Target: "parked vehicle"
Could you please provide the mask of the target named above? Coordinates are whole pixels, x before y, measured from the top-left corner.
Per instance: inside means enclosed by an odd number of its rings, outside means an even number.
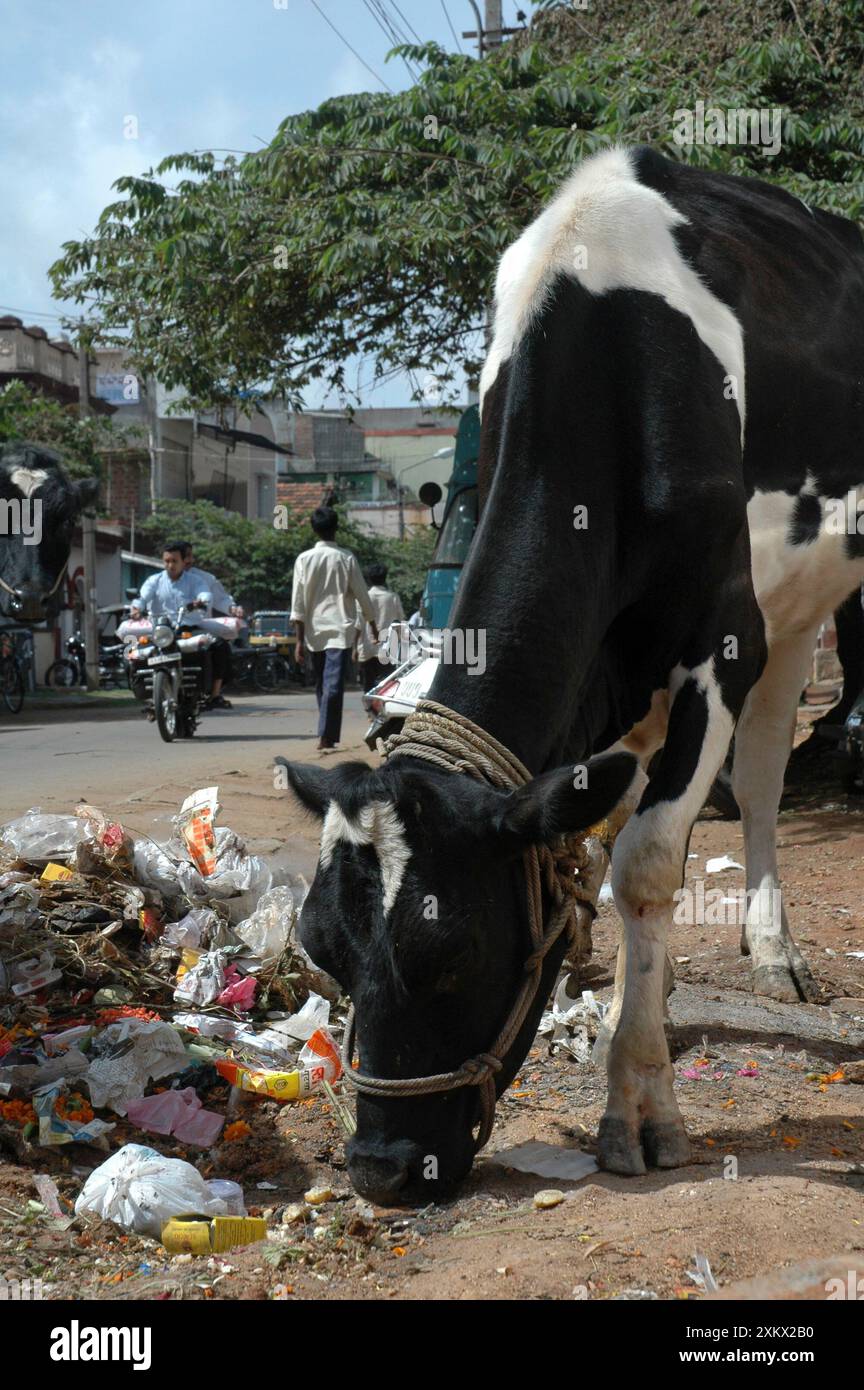
[[[0,692],[5,706],[10,713],[17,714],[23,707],[25,684],[14,642],[11,634],[0,631]]]
[[[294,679],[289,660],[270,648],[250,647],[241,648],[232,647],[232,686],[247,685],[264,694],[270,694],[288,686]]]
[[[862,691],[847,716],[843,729],[844,749],[847,761],[844,779],[845,791],[859,795],[864,795],[864,691]]]
[[[379,740],[385,740],[400,729],[405,719],[428,692],[440,661],[440,636],[421,628],[412,628],[406,623],[393,625],[390,630],[388,644],[391,650],[405,652],[405,659],[395,666],[384,679],[363,696],[363,704],[372,717],[364,737],[369,750],[376,751]]]
[[[406,717],[428,692],[440,661],[442,630],[448,626],[451,609],[478,521],[477,465],[480,429],[478,406],[472,405],[463,412],[457,434],[453,471],[447,486],[447,499],[436,548],[429,567],[420,608],[420,626],[415,629],[404,623],[391,628],[390,650],[402,658],[375,687],[363,695],[363,705],[373,717],[364,738],[372,751],[380,740],[397,731]],[[432,508],[442,499],[439,484],[427,481],[419,490],[420,499]]]
[[[86,651],[84,637],[80,630],[76,630],[66,641],[67,656],[52,663],[45,674],[46,686],[57,688],[73,688],[86,685]],[[127,680],[127,670],[124,660],[124,643],[120,642],[100,643],[99,658],[99,688],[125,685]]]

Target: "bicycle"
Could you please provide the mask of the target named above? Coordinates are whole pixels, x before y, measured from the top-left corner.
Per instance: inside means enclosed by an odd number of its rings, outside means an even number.
[[[0,694],[6,707],[10,713],[17,714],[23,706],[25,689],[23,677],[13,643],[9,637],[0,635]]]

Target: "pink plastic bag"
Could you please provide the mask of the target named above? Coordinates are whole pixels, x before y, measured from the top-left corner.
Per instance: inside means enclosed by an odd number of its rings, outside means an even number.
[[[192,1087],[181,1090],[171,1090],[128,1102],[127,1116],[135,1124],[147,1132],[168,1135],[172,1134],[181,1141],[208,1147],[213,1143],[218,1136],[224,1123],[224,1116],[202,1108],[202,1103]]]
[[[257,980],[251,976],[241,976],[233,964],[225,972],[225,987],[218,996],[217,1002],[226,1007],[233,1007],[238,1010],[243,1011],[251,1009],[254,1003],[257,985]]]

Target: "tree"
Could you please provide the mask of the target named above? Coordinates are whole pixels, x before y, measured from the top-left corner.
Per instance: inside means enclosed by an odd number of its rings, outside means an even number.
[[[140,530],[155,553],[166,540],[187,539],[194,541],[196,561],[201,567],[217,575],[233,596],[250,610],[263,607],[289,608],[294,562],[298,553],[314,544],[316,539],[306,516],[280,513],[279,527],[224,510],[207,501],[166,500],[159,503],[156,512],[142,523]],[[403,541],[373,535],[355,526],[339,507],[340,516],[339,543],[353,550],[363,567],[376,560],[388,565],[388,583],[399,593],[406,608],[422,589],[436,536],[432,528],[418,528]]]
[[[358,353],[372,357],[376,378],[403,371],[435,372],[442,383],[478,369],[483,349],[483,326],[497,257],[580,158],[613,141],[652,143],[676,158],[767,178],[817,206],[859,218],[864,210],[864,110],[861,97],[862,0],[762,1],[710,7],[697,0],[667,0],[662,12],[634,0],[611,0],[594,29],[566,3],[554,5],[530,33],[480,63],[429,44],[395,50],[424,68],[416,86],[395,95],[365,93],[337,98],[312,111],[287,117],[266,149],[254,152],[193,152],[169,157],[147,175],[117,180],[120,198],[104,210],[93,236],[67,245],[51,272],[58,295],[78,301],[95,300],[104,340],[127,342],[130,359],[200,405],[222,402],[261,385],[300,405],[305,388],[318,379],[344,393],[346,366]],[[706,95],[713,106],[783,108],[783,147],[772,160],[759,149],[728,145],[681,147],[673,141],[674,113]],[[754,37],[766,21],[773,26],[770,42]]]
[[[80,419],[76,405],[67,406],[33,391],[22,381],[12,380],[0,388],[0,441],[25,440],[44,445],[54,450],[61,456],[65,470],[73,478],[101,476],[103,459],[113,451],[126,449],[141,432],[136,426],[120,430],[107,416],[94,414]]]

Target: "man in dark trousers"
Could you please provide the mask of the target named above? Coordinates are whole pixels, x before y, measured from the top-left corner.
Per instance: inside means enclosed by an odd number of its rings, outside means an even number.
[[[379,635],[385,636],[391,625],[406,620],[400,597],[386,587],[387,575],[386,566],[378,561],[368,566],[365,575],[371,601],[375,610]],[[387,669],[392,664],[385,646],[372,638],[368,625],[358,611],[358,626],[355,650],[356,659],[361,671],[362,687],[364,691],[369,691],[383,679]]]
[[[294,567],[291,614],[297,633],[296,657],[303,664],[307,647],[311,655],[316,678],[316,694],[319,710],[318,749],[323,752],[333,749],[340,739],[345,681],[351,659],[358,607],[369,624],[375,640],[378,636],[375,611],[357,560],[352,552],[337,545],[335,539],[339,518],[332,507],[322,504],[311,516],[312,529],[319,538],[314,546],[297,557]]]

